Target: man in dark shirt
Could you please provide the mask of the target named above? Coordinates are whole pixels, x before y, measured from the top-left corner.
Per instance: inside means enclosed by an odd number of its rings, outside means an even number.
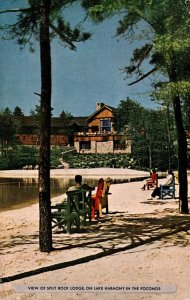
[[[76,185],[69,187],[68,191],[75,191],[80,189],[93,190],[95,189],[95,187],[90,185],[84,184],[82,184],[82,176],[80,175],[76,175],[75,178],[75,184]]]

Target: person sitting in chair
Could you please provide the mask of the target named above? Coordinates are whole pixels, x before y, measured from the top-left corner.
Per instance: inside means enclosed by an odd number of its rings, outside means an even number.
[[[99,213],[100,203],[102,196],[103,189],[104,185],[104,181],[103,178],[100,178],[98,182],[97,191],[96,189],[96,194],[93,194],[91,198],[92,202],[91,212],[92,214],[92,220],[95,220],[95,214],[97,214],[97,220],[99,217]]]
[[[141,190],[145,190],[147,186],[147,189],[149,189],[149,185],[153,185],[154,188],[154,183],[157,187],[157,180],[158,180],[156,171],[154,168],[150,174],[150,178],[143,180],[143,185],[141,189]]]
[[[68,191],[75,191],[80,189],[93,190],[95,189],[95,187],[91,185],[86,184],[82,184],[82,176],[80,175],[76,175],[75,178],[75,185],[70,187],[69,187]]]
[[[162,185],[166,186],[170,186],[172,184],[174,176],[174,174],[171,169],[170,171],[169,169],[168,174],[163,184],[162,182]],[[152,193],[151,196],[152,197],[148,199],[154,199],[157,195],[160,199],[161,198],[160,191],[161,193],[161,189],[160,187],[156,187]]]
[[[107,177],[104,182],[103,190],[102,192],[102,196],[100,200],[99,211],[99,215],[101,219],[102,215],[102,208],[106,208],[106,213],[108,213],[108,197],[110,186],[111,182],[112,184],[112,179],[109,177]]]

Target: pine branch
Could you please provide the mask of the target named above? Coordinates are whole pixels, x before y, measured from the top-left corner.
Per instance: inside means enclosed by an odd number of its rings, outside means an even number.
[[[0,14],[5,13],[12,13],[21,12],[19,13],[25,12],[29,12],[33,10],[38,10],[42,8],[44,6],[40,5],[38,6],[33,6],[25,8],[16,8],[10,9],[0,10]]]
[[[69,38],[64,34],[62,33],[64,32],[60,32],[60,30],[55,26],[51,23],[50,22],[50,27],[61,39],[69,45],[72,50],[76,50],[76,47],[75,46]]]
[[[151,74],[158,70],[160,68],[156,67],[154,68],[145,74],[135,81],[133,81],[133,82],[128,84],[128,86],[134,85],[135,84],[141,81],[147,77]]]
[[[1,13],[5,13],[14,12],[12,13],[19,12],[27,12],[31,10],[31,8],[14,8],[14,9],[0,10],[0,15]]]

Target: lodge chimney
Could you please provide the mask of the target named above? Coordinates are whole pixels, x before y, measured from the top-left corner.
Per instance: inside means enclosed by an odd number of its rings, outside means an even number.
[[[101,102],[97,102],[96,105],[96,111],[103,107],[104,105],[105,104]]]

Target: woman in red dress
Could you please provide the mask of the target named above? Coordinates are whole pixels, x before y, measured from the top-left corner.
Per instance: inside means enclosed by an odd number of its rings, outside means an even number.
[[[95,220],[95,214],[97,211],[97,217],[99,217],[99,210],[100,198],[101,200],[103,190],[104,182],[103,178],[100,178],[98,184],[97,190],[95,195],[92,195],[91,199],[92,201],[91,212],[92,216],[92,220]]]

